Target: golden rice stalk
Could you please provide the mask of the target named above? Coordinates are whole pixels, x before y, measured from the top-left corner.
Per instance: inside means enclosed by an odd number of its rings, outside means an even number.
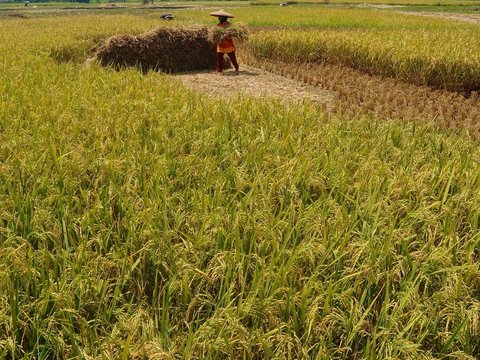
[[[209,40],[213,43],[218,43],[230,37],[235,40],[239,42],[243,42],[248,40],[249,32],[245,25],[239,24],[232,24],[228,28],[224,28],[217,26],[215,26],[209,29]]]

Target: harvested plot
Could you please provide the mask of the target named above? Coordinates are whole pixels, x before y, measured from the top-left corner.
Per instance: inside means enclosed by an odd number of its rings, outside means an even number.
[[[466,14],[437,12],[413,11],[398,11],[397,13],[410,15],[414,16],[418,16],[436,18],[464,22],[474,24],[480,24],[480,16],[476,14]]]
[[[98,60],[101,65],[108,66],[113,66],[117,69],[126,67],[137,66],[145,70],[157,70],[167,72],[178,72],[194,70],[209,69],[215,62],[215,48],[213,43],[209,41],[209,32],[207,27],[195,27],[193,28],[160,28],[139,36],[129,35],[119,35],[109,38],[104,45],[100,46],[95,53],[94,58]]]

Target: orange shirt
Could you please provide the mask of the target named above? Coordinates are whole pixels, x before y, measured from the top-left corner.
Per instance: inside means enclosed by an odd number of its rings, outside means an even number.
[[[217,52],[222,53],[229,53],[235,51],[235,48],[233,43],[233,39],[230,37],[218,43],[217,48]],[[223,23],[218,23],[220,24],[216,25],[221,27],[226,28],[231,25],[228,21]]]

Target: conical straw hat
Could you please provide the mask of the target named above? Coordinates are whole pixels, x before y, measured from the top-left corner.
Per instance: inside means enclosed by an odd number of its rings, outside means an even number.
[[[234,17],[234,15],[230,14],[231,13],[225,12],[222,8],[222,10],[215,11],[209,14],[212,16],[219,17],[235,18]]]

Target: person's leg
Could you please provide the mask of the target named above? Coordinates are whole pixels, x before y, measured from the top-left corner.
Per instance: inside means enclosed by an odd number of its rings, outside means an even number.
[[[236,71],[240,70],[239,69],[239,66],[237,61],[236,58],[235,52],[234,51],[229,53],[228,54],[228,55]]]
[[[224,54],[219,52],[217,52],[216,55],[216,71],[218,72],[222,72],[223,64],[223,58]]]

